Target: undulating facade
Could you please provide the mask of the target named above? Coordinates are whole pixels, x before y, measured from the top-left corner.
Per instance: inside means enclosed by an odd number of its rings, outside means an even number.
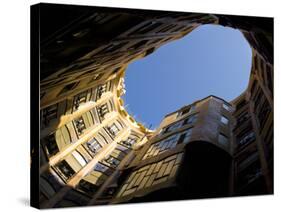
[[[37,21],[32,20],[31,25],[40,29],[31,33],[32,42],[40,41],[40,49],[32,49],[31,54],[40,54],[40,62],[32,66],[32,72],[40,72],[40,116],[38,125],[40,133],[40,139],[33,139],[31,146],[32,158],[31,167],[38,170],[40,177],[38,182],[39,190],[33,187],[31,192],[33,196],[32,205],[37,207],[45,208],[125,203],[234,196],[246,195],[273,194],[273,19],[265,18],[189,13],[78,6],[68,5],[39,4],[31,7],[31,14]],[[122,97],[126,92],[124,79],[127,65],[133,61],[151,54],[161,46],[181,38],[202,24],[219,24],[240,29],[251,46],[253,55],[251,72],[248,87],[240,96],[230,102],[212,95],[185,106],[176,111],[165,116],[157,130],[149,130],[127,113]],[[34,161],[37,156],[40,160]]]

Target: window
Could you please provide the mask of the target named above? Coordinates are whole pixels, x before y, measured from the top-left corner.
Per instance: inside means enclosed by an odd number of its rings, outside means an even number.
[[[228,111],[232,110],[231,109],[230,106],[229,106],[225,104],[223,104],[223,108]]]
[[[226,125],[228,125],[229,120],[224,116],[221,117],[221,122]]]
[[[97,96],[96,100],[101,98],[102,94],[106,92],[107,88],[107,84],[102,84],[104,85],[99,85],[97,89]]]
[[[192,124],[195,123],[196,119],[197,121],[197,114],[193,114],[195,115],[190,116],[186,119],[184,121],[184,125],[188,124]]]
[[[119,49],[127,43],[125,42],[122,42],[118,43],[112,43],[110,44],[99,52],[97,53],[102,54],[111,53]]]
[[[100,163],[97,163],[95,167],[94,168],[95,171],[104,172],[109,168],[104,165]]]
[[[109,176],[109,174],[110,176],[113,172],[114,171],[107,166],[101,163],[97,163],[95,167],[94,166],[94,171],[97,171],[105,174]]]
[[[99,143],[94,137],[93,139],[90,139],[92,140],[86,142],[84,145],[85,146],[90,150],[92,154],[90,155],[94,156],[102,147]]]
[[[94,74],[94,75],[91,80],[90,80],[88,84],[95,82],[97,80],[102,79],[100,78],[104,75],[100,73],[98,74]]]
[[[78,135],[80,135],[85,131],[86,127],[86,126],[82,117],[79,118],[74,120],[74,124],[76,128]]]
[[[165,128],[164,127],[163,133],[171,132],[172,131],[177,129],[181,127],[183,123],[183,121],[179,121],[175,123],[174,123],[171,125]]]
[[[44,149],[48,157],[52,156],[59,152],[59,151],[55,137],[54,133],[49,135],[43,140],[43,143]]]
[[[82,179],[79,183],[79,189],[80,189],[86,193],[88,195],[94,195],[95,191],[96,192],[98,188],[99,187],[95,185],[91,183],[90,183],[87,181]]]
[[[251,131],[252,132],[249,132],[245,135],[239,140],[239,146],[245,145],[249,143],[254,140],[255,140],[255,133]]]
[[[219,135],[218,142],[220,144],[226,147],[228,146],[228,138],[224,135],[220,133]]]
[[[78,87],[76,86],[80,83],[78,82],[75,82],[71,83],[67,85],[60,91],[59,95],[63,94],[74,89],[76,87]]]
[[[152,30],[157,28],[158,27],[162,25],[161,23],[153,22],[149,22],[143,25],[133,32],[129,34],[131,35],[136,33],[137,34],[143,34],[148,32]]]
[[[135,144],[137,139],[135,138],[128,137],[128,139],[126,140],[121,141],[120,143],[125,146],[129,148],[130,148]]]
[[[196,108],[195,105],[191,105],[193,106],[183,109],[178,115],[178,116],[182,116],[189,113],[193,112],[195,109]]]
[[[140,48],[138,47],[144,47],[148,42],[148,40],[144,40],[140,41],[136,43],[132,46],[129,48],[133,50]]]
[[[45,96],[46,92],[42,92],[41,94],[40,92],[40,99],[41,101],[44,96]]]
[[[173,135],[159,142],[153,143],[150,147],[146,153],[143,158],[143,160],[151,157],[155,156],[175,147],[177,144],[178,139],[178,135]]]
[[[74,110],[77,110],[79,106],[83,103],[86,103],[87,99],[87,94],[88,92],[86,91],[84,92],[83,92],[79,94],[74,97],[74,104],[73,102],[74,106]]]
[[[46,108],[41,111],[41,115],[42,123],[46,126],[48,126],[51,120],[53,120],[57,118],[58,104],[54,104],[56,105],[52,105]]]
[[[271,109],[267,101],[268,100],[265,100],[261,107],[260,112],[258,114],[258,118],[260,126],[261,131],[262,130],[266,122],[267,118],[268,118],[271,111]]]
[[[120,161],[118,160],[114,157],[110,155],[111,156],[106,157],[104,161],[106,163],[115,168],[119,165]]]
[[[248,119],[249,121],[250,115],[248,112],[245,112],[241,114],[237,119],[237,125],[239,125],[247,121]]]
[[[259,153],[255,152],[254,153],[250,155],[239,163],[237,166],[238,174],[238,181],[241,186],[247,184],[248,184],[254,181],[261,176],[261,168],[259,159],[258,154]]]
[[[158,33],[163,33],[168,31],[176,26],[177,25],[171,24],[167,26],[163,26],[165,27],[161,29],[158,31],[156,32]]]
[[[109,111],[107,103],[106,103],[104,104],[103,104],[97,107],[97,111],[100,119],[102,120],[100,121],[104,120],[105,116]]]
[[[64,159],[63,161],[59,162],[56,166],[57,170],[60,174],[61,177],[65,180],[67,180],[71,178],[75,173],[75,172]]]
[[[115,123],[114,122],[111,126],[107,127],[108,130],[111,136],[115,137],[120,130],[119,129]]]
[[[270,89],[271,93],[273,93],[273,84],[272,71],[269,65],[267,63],[266,68],[267,80],[269,81],[267,81],[269,89]]]
[[[188,129],[181,134],[178,144],[181,143],[185,143],[185,144],[189,142],[192,132],[192,128],[190,128]]]
[[[243,99],[243,100],[239,102],[236,106],[236,110],[239,110],[240,109],[246,105],[247,105],[247,103],[245,99]]]
[[[73,157],[77,160],[79,164],[83,167],[87,164],[87,162],[78,151],[77,152],[76,150],[72,152]]]

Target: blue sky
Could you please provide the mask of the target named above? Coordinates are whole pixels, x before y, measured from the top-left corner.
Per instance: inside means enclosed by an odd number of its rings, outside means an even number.
[[[152,129],[157,127],[165,115],[193,102],[212,94],[220,97],[228,101],[233,99],[246,89],[250,74],[252,53],[249,45],[240,31],[227,27],[212,25],[204,25],[195,29],[182,39],[169,43],[161,47],[149,56],[129,64],[125,77],[126,93],[123,97],[124,99],[127,111],[138,121],[142,123],[146,126],[152,125]]]

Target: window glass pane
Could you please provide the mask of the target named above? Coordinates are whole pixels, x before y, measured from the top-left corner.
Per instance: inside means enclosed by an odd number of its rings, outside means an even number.
[[[98,141],[94,138],[84,144],[84,146],[86,146],[91,152],[93,157],[101,148],[101,146]]]
[[[184,133],[185,135],[184,136],[183,143],[188,143],[190,139],[192,131],[192,128],[187,129]]]
[[[63,161],[59,162],[55,167],[56,169],[59,173],[61,177],[65,180],[67,180],[72,177],[75,173],[75,172],[64,159]]]
[[[75,118],[74,122],[78,135],[81,135],[84,131],[86,128],[86,126],[82,117],[80,117],[76,119]]]
[[[222,116],[221,118],[221,122],[226,125],[227,125],[229,121],[226,117]]]
[[[228,139],[225,135],[221,134],[219,134],[219,141],[218,139],[219,144],[223,145],[224,146],[228,146]]]
[[[152,144],[146,153],[143,158],[143,160],[151,157],[155,156],[175,147],[176,146],[178,141],[179,135],[172,135],[165,139],[156,143]]]
[[[46,152],[49,157],[54,155],[59,152],[59,151],[55,137],[54,133],[49,135],[44,139],[43,140],[43,145]]]
[[[105,116],[109,111],[107,103],[103,104],[97,107],[97,111],[99,116],[101,120],[104,120]]]
[[[79,163],[82,167],[86,165],[87,163],[83,157],[76,151],[73,151],[72,154],[74,157]]]
[[[119,129],[115,123],[114,122],[111,126],[107,127],[108,130],[110,134],[114,137],[116,136],[119,131]]]
[[[223,108],[227,110],[228,111],[230,111],[230,107],[228,105],[224,104],[223,103]]]

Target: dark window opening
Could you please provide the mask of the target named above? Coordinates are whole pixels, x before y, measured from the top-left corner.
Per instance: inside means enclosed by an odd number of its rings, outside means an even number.
[[[86,195],[90,195],[91,196],[95,194],[99,187],[87,181],[82,179],[82,181],[81,179],[77,188],[86,194]]]
[[[67,85],[60,91],[59,95],[61,95],[68,92],[72,90],[76,87],[78,87],[76,86],[80,83],[78,82],[74,82],[72,83],[71,83]]]
[[[75,173],[75,172],[65,160],[62,161],[55,166],[56,170],[58,171],[60,176],[66,181],[68,181]]]
[[[245,146],[251,143],[255,140],[255,133],[252,131],[248,131],[248,128],[246,133],[244,132],[239,135],[238,136],[238,148],[244,147]]]
[[[273,82],[272,73],[271,69],[269,65],[266,65],[266,69],[267,79],[268,87],[270,90],[273,96]]]
[[[54,133],[47,136],[47,137],[43,139],[43,147],[48,157],[50,157],[54,155],[59,152],[59,151],[55,137]]]
[[[262,130],[268,117],[270,112],[271,112],[271,109],[267,101],[266,99],[261,107],[260,112],[258,114],[258,118],[260,126],[260,130]]]
[[[238,185],[239,187],[243,187],[248,185],[250,184],[262,176],[262,174],[260,166],[259,160],[252,161],[254,162],[238,174]]]
[[[193,112],[195,109],[195,105],[191,105],[193,106],[183,109],[178,115],[179,116],[177,117],[182,116],[189,113]]]
[[[52,105],[42,110],[41,111],[41,120],[44,126],[48,126],[50,122],[51,121],[57,118],[58,116],[57,111],[58,113],[58,104],[54,104],[56,105]]]
[[[163,33],[168,31],[176,26],[175,24],[171,24],[167,26],[166,26],[158,31],[156,32],[159,33]]]
[[[158,27],[162,25],[162,23],[153,22],[149,22],[144,25],[135,30],[134,32],[130,33],[130,35],[135,34],[144,34],[152,30],[157,28]]]
[[[247,112],[245,112],[241,114],[237,119],[236,125],[238,126],[242,124],[248,120],[250,119],[250,114]]]
[[[139,42],[138,42],[130,47],[129,49],[130,49],[134,50],[139,48],[140,47],[144,47],[148,42],[148,40],[143,40]]]
[[[239,102],[236,106],[236,110],[238,110],[242,108],[247,105],[247,102],[244,98],[243,100]]]

